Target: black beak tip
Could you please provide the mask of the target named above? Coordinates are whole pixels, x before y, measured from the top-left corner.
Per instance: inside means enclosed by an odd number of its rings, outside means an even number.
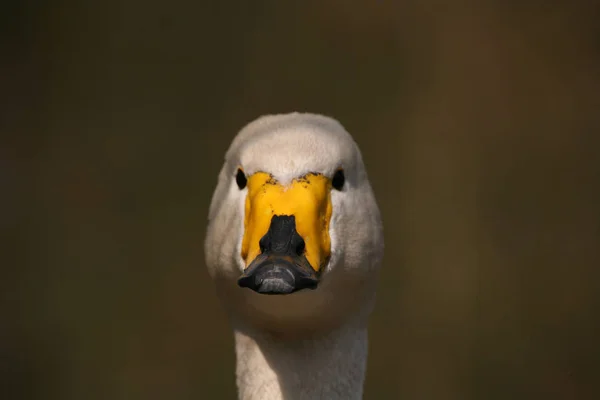
[[[261,253],[248,267],[238,281],[239,286],[248,288],[262,294],[289,294],[306,288],[315,289],[318,282],[317,277],[304,256],[305,242],[296,230],[295,216],[291,215],[273,215],[269,229],[259,242]]]
[[[312,289],[316,289],[317,281],[296,276],[291,267],[284,264],[272,263],[268,263],[253,271],[252,273],[242,275],[238,281],[238,286],[248,288],[258,293],[270,295],[285,294],[290,294],[305,288]]]
[[[263,280],[259,287],[255,289],[258,293],[270,295],[273,294],[289,294],[295,291],[295,287],[291,284],[283,279],[275,278],[268,278]]]

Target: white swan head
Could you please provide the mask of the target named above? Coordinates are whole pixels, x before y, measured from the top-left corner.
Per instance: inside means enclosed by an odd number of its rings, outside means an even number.
[[[338,325],[353,316],[369,314],[373,302],[377,271],[383,254],[383,236],[379,212],[358,147],[346,130],[335,119],[313,114],[291,113],[293,114],[264,116],[250,123],[239,132],[227,152],[210,208],[205,250],[208,269],[217,286],[217,291],[236,323],[281,334],[301,330],[315,331],[324,326]]]

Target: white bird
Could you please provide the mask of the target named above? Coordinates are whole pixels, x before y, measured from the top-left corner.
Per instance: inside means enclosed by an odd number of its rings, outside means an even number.
[[[211,203],[205,246],[206,262],[218,295],[228,314],[234,333],[237,363],[236,371],[239,399],[362,399],[367,353],[367,322],[374,305],[377,275],[383,254],[383,235],[380,213],[371,188],[358,146],[340,123],[331,118],[314,114],[292,113],[261,117],[244,127],[233,141],[227,153]]]

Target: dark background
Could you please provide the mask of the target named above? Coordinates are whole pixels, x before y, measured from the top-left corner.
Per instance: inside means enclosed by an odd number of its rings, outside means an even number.
[[[2,228],[0,295],[0,399],[223,399],[235,397],[233,338],[205,270],[202,247],[208,206],[225,150],[240,127],[262,114],[295,111],[321,112],[339,119],[355,137],[362,150],[384,219],[387,249],[376,311],[372,319],[366,399],[600,399],[600,136],[600,6],[594,2],[524,1],[258,1],[212,2],[136,0],[0,2],[1,55],[0,72],[0,221]]]

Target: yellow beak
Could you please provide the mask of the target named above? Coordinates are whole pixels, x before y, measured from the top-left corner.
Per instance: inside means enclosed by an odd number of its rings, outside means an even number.
[[[293,180],[289,185],[284,186],[279,183],[269,174],[262,172],[257,172],[250,176],[247,183],[248,190],[245,205],[244,233],[241,254],[247,268],[257,256],[261,254],[260,240],[268,233],[273,216],[293,216],[295,220],[297,233],[301,236],[305,244],[304,256],[316,273],[327,264],[330,256],[330,245],[329,226],[332,212],[331,197],[331,180],[320,174],[309,174]]]

